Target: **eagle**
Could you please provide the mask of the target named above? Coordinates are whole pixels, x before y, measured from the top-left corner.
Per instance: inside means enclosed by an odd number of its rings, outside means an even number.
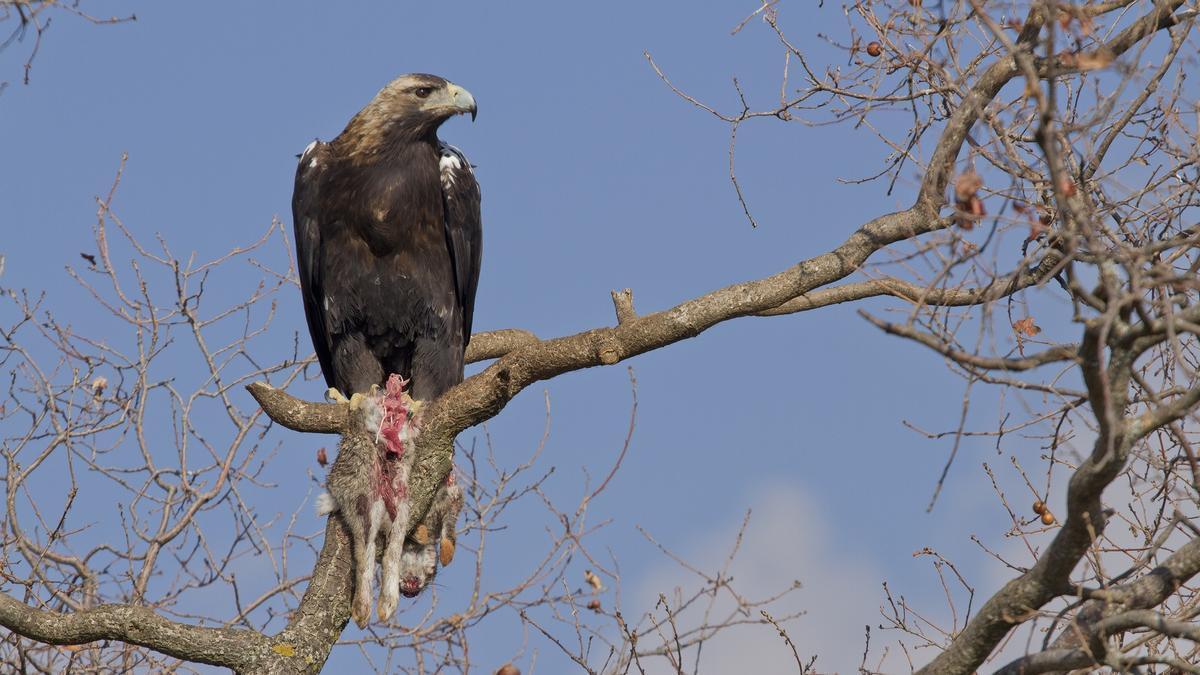
[[[469,340],[481,257],[480,191],[470,163],[460,150],[438,139],[438,128],[452,116],[469,113],[474,121],[478,106],[469,91],[440,77],[427,74],[407,74],[390,81],[331,142],[313,141],[299,157],[292,203],[298,272],[309,333],[331,396],[338,399],[385,385],[393,373],[404,379],[415,400],[432,400],[462,380],[464,355]]]

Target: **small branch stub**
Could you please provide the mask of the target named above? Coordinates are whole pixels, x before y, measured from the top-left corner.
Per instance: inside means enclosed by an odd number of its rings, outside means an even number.
[[[617,318],[618,325],[622,325],[638,317],[633,305],[632,289],[626,288],[620,291],[611,291],[611,294]]]

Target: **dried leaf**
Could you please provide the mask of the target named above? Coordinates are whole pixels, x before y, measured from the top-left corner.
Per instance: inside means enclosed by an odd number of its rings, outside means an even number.
[[[1041,332],[1041,328],[1035,325],[1033,317],[1029,316],[1019,320],[1013,324],[1013,329],[1019,334],[1023,334],[1030,337],[1035,336]]]
[[[965,230],[972,230],[975,223],[987,214],[982,201],[978,196],[972,196],[966,200],[957,202],[956,206],[959,210],[960,214],[956,222],[959,227]]]
[[[1045,233],[1048,228],[1040,219],[1030,219],[1030,229],[1029,234],[1025,242],[1028,243],[1036,240]]]
[[[328,460],[326,448],[322,447],[317,450],[316,457],[318,464],[323,467],[327,466]]]
[[[1020,213],[1024,214],[1029,222],[1030,232],[1024,243],[1027,244],[1040,238],[1044,233],[1048,231],[1051,220],[1048,209],[1043,206],[1035,206],[1028,205],[1016,210]]]
[[[977,193],[983,184],[981,177],[973,170],[969,170],[958,177],[955,182],[955,191],[956,199],[960,202],[966,202]]]

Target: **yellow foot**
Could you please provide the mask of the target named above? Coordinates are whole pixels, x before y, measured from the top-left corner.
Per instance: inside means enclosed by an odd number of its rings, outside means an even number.
[[[330,387],[326,392],[325,397],[335,403],[347,403],[349,402],[343,394],[335,387]]]
[[[351,410],[359,410],[368,399],[368,397],[360,393],[354,393],[348,401]]]

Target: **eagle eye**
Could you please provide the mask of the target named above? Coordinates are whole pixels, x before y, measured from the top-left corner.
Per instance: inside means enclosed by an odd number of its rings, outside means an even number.
[[[417,97],[423,99],[428,98],[431,94],[433,90],[431,87],[418,87],[413,92]]]

